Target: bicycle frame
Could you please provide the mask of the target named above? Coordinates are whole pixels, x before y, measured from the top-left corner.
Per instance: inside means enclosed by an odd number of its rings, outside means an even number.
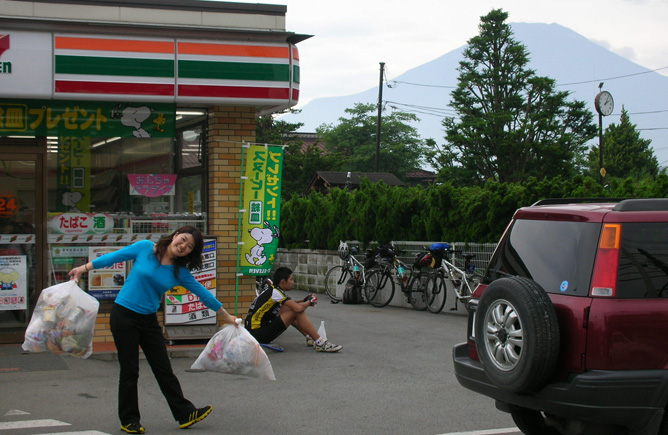
[[[450,280],[453,286],[457,300],[464,302],[466,302],[470,299],[474,289],[472,288],[471,284],[474,284],[473,276],[470,274],[460,269],[443,257],[440,270],[444,275],[446,279]]]
[[[349,273],[362,283],[362,287],[366,282],[365,269],[364,265],[351,254],[346,261],[343,267],[345,272]],[[357,266],[358,270],[355,270]]]
[[[405,271],[406,267],[396,256],[394,259],[384,258],[377,256],[376,260],[376,264],[373,269],[379,270],[381,273],[381,279],[379,282],[379,287],[384,287],[386,284],[388,279],[396,279],[396,283],[405,288],[406,281],[401,280],[399,273],[399,267],[403,267]]]
[[[336,265],[329,269],[325,277],[325,291],[330,297],[333,303],[337,303],[341,301],[341,297],[336,295],[336,288],[345,285],[350,278],[353,277],[361,283],[362,289],[366,283],[366,273],[364,265],[354,256],[356,249],[351,249],[345,259],[342,258],[342,264]],[[336,279],[329,282],[330,278],[331,277]]]

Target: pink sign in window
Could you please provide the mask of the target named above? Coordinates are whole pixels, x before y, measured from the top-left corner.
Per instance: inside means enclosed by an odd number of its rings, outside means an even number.
[[[151,197],[170,196],[175,194],[175,185],[177,178],[177,174],[128,174],[128,178],[130,185],[130,195],[139,195],[147,197]]]

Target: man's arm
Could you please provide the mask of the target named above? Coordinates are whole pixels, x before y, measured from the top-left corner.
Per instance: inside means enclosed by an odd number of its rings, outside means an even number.
[[[304,301],[297,301],[290,299],[283,303],[283,305],[289,308],[297,313],[301,313],[305,311],[306,311],[307,308],[311,306],[311,304],[310,300]]]

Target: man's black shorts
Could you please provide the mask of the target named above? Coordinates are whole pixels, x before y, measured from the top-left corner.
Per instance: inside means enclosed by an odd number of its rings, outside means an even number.
[[[280,317],[278,316],[267,324],[259,328],[249,330],[250,334],[260,343],[265,344],[269,344],[276,338],[284,332],[287,328]]]

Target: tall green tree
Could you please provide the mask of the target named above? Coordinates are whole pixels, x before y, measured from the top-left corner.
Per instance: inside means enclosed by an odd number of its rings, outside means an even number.
[[[637,180],[647,177],[654,178],[659,174],[659,164],[651,146],[651,140],[641,138],[635,124],[631,122],[627,111],[623,106],[619,124],[612,123],[607,127],[603,135],[603,165],[606,170],[606,177],[623,178],[630,177]],[[591,176],[597,176],[599,172],[600,157],[598,144],[592,147],[588,155],[588,165]]]
[[[505,22],[509,14],[497,8],[481,18],[480,34],[469,40],[458,69],[459,73],[457,88],[453,91],[450,106],[457,112],[457,116],[444,119],[446,145],[438,159],[441,179],[468,184],[481,184],[487,180],[502,182],[521,182],[532,176],[540,177],[572,176],[581,170],[586,152],[586,142],[595,136],[597,129],[591,113],[583,101],[568,101],[569,92],[556,92],[554,79],[539,76],[528,67],[529,55],[525,46],[514,39],[511,27]]]
[[[337,157],[339,162],[337,170],[344,171],[375,172],[377,120],[377,107],[372,104],[357,103],[353,108],[349,108],[344,111],[349,117],[340,117],[337,125],[323,124],[317,130],[324,142],[326,152]],[[430,152],[430,146],[434,143],[422,140],[417,131],[410,123],[419,120],[416,115],[400,111],[393,111],[389,113],[382,113],[381,122],[381,135],[379,159],[379,172],[391,172],[403,180],[405,173],[420,167]]]

